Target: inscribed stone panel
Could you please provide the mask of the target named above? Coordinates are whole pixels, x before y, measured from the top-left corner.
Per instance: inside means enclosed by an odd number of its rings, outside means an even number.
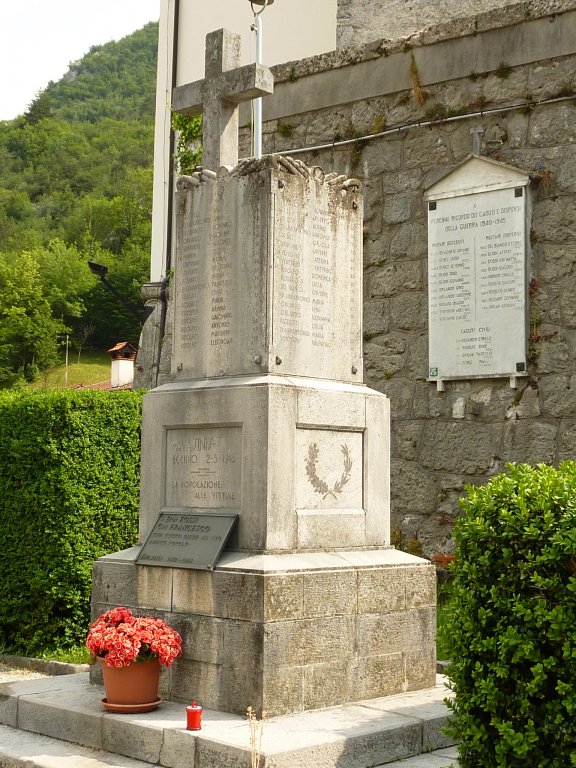
[[[181,180],[177,216],[177,250],[175,271],[173,377],[180,381],[235,375],[273,373],[355,382],[362,382],[362,200],[359,184],[324,176],[320,169],[299,168],[303,173],[287,173],[274,159],[264,159],[245,175],[221,176],[211,182]]]
[[[358,203],[353,204],[341,190],[323,182],[323,174],[310,179],[288,178],[274,194],[272,315],[271,340],[275,358],[282,360],[280,372],[289,371],[313,377],[361,381],[361,267],[362,263],[361,236],[362,214]]]
[[[260,371],[254,359],[262,354],[265,343],[266,317],[267,248],[266,223],[261,221],[262,207],[270,197],[265,194],[253,194],[254,175],[242,179],[226,179],[200,185],[181,193],[177,219],[178,236],[175,273],[175,291],[174,348],[171,371],[184,380]]]

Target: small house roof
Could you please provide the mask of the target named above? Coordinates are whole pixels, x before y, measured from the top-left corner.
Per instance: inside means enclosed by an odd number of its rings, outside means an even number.
[[[128,342],[119,342],[107,351],[112,359],[127,359],[131,360],[135,359],[138,349]]]

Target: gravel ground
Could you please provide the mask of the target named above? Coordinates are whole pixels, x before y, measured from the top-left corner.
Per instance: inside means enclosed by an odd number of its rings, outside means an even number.
[[[8,682],[20,679],[27,679],[47,677],[49,675],[24,668],[18,668],[9,666],[3,663],[0,663],[0,683]]]

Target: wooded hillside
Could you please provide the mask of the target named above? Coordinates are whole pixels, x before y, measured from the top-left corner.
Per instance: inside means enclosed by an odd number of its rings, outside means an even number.
[[[138,342],[139,324],[88,269],[88,260],[107,266],[109,283],[128,298],[140,304],[140,286],[149,278],[154,112],[158,24],[152,23],[120,41],[94,47],[80,60],[73,63],[61,81],[51,82],[33,101],[24,115],[0,124],[0,386],[9,386],[22,377],[30,379],[57,360],[66,332],[77,342],[107,348],[120,341]]]

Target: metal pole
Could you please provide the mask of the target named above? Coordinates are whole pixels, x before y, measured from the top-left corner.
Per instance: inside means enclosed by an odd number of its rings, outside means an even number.
[[[253,131],[254,157],[259,160],[262,156],[262,134],[263,130],[262,105],[262,97],[259,97],[254,100],[254,127]],[[262,23],[260,17],[261,13],[255,13],[253,29],[256,35],[256,64],[262,64]]]
[[[67,333],[66,337],[66,341],[65,364],[65,390],[68,386],[68,374],[69,352],[69,336]]]

